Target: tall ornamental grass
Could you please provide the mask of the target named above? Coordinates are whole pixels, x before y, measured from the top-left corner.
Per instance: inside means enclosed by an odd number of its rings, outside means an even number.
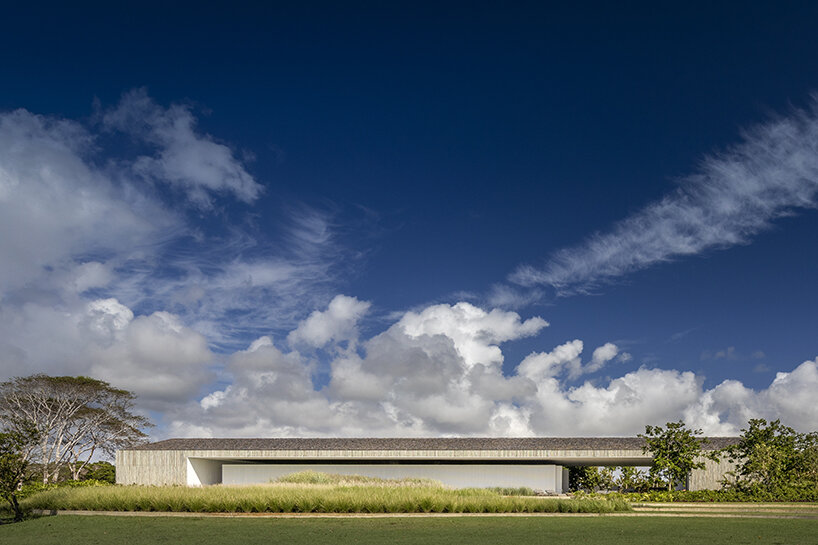
[[[412,486],[443,487],[443,484],[436,480],[425,478],[412,478],[390,479],[354,474],[350,475],[319,472],[311,470],[305,470],[280,477],[272,482],[305,485],[324,485],[347,486],[366,485],[400,487]]]
[[[283,483],[279,484],[248,486],[212,486],[200,488],[172,487],[122,486],[47,490],[27,498],[23,505],[25,509],[69,510],[229,513],[557,513],[605,513],[631,510],[629,504],[621,499],[592,498],[578,499],[552,499],[502,496],[495,491],[483,489],[448,489],[441,486],[327,485],[298,485]]]

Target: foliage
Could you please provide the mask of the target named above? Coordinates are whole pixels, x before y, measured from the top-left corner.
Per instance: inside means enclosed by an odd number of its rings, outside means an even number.
[[[643,492],[649,491],[657,486],[657,481],[654,477],[642,470],[630,466],[618,467],[570,466],[569,471],[569,490],[576,492],[584,492],[611,491],[628,492],[632,491]]]
[[[77,479],[96,454],[112,456],[116,449],[142,442],[146,437],[142,430],[151,425],[147,419],[132,412],[134,396],[131,392],[115,388],[105,382],[86,377],[52,376],[39,374],[26,377],[18,377],[0,384],[0,420],[6,429],[18,431],[31,426],[38,432],[39,441],[27,448],[23,455],[26,460],[39,464],[43,482],[56,481],[62,468],[69,467],[73,479]]]
[[[802,434],[776,420],[768,423],[765,419],[752,419],[742,433],[739,443],[723,449],[730,461],[737,464],[736,470],[731,473],[732,480],[725,482],[726,486],[757,494],[767,493],[775,495],[803,490],[797,494],[809,494],[818,495],[818,433]]]
[[[83,488],[94,487],[111,486],[111,483],[92,479],[78,481],[70,480],[53,483],[44,484],[39,480],[25,483],[19,490],[18,496],[21,500],[29,497],[44,491],[65,488]]]
[[[569,490],[574,491],[584,491],[591,492],[603,490],[611,490],[615,488],[614,468],[610,467],[584,466],[569,466]]]
[[[578,492],[573,497],[582,498],[605,497],[613,499],[621,499],[631,503],[648,502],[677,503],[727,502],[764,503],[789,503],[818,502],[818,490],[807,488],[787,488],[774,493],[758,488],[740,489],[734,487],[717,490],[699,490],[695,491],[683,490],[651,490],[643,492],[634,492],[622,493],[614,492],[606,494]]]
[[[82,477],[82,481],[96,481],[105,482],[111,484],[115,484],[116,480],[116,472],[114,464],[104,461],[100,461],[91,464],[86,467],[86,471]]]
[[[260,512],[333,513],[512,513],[540,512],[593,513],[631,510],[629,504],[621,499],[594,498],[584,499],[551,499],[502,496],[496,492],[485,489],[450,489],[440,486],[346,485],[296,485],[289,483],[276,484],[238,487],[230,486],[216,486],[196,488],[177,487],[113,486],[93,488],[58,488],[36,494],[24,500],[24,507],[31,509],[101,510],[108,511],[237,512],[252,513]]]
[[[36,432],[29,427],[0,434],[0,496],[10,504],[16,522],[22,521],[23,513],[18,500],[19,489],[25,477],[28,461],[24,454],[29,445],[37,440]]]
[[[688,475],[694,469],[703,469],[705,465],[701,458],[703,453],[702,448],[706,440],[695,437],[702,434],[701,429],[693,430],[687,429],[683,421],[666,423],[666,427],[647,425],[645,433],[637,435],[647,442],[642,452],[650,452],[653,458],[651,469],[651,476],[666,483],[668,490],[672,490],[677,484],[686,485]]]
[[[615,480],[615,484],[619,492],[646,492],[655,487],[655,483],[651,476],[635,467],[629,466],[618,467],[619,473],[619,477]]]

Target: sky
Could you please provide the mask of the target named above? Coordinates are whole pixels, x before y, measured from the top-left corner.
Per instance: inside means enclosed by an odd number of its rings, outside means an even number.
[[[777,419],[804,432],[818,429],[818,57],[816,3],[587,3],[558,7],[537,3],[187,3],[131,5],[100,3],[10,6],[0,38],[0,380],[37,373],[91,376],[137,394],[136,409],[153,419],[152,437],[399,436],[628,436],[679,419],[709,435],[736,435],[750,418]]]

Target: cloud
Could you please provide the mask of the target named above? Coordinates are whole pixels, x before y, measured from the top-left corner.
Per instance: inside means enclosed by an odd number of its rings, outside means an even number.
[[[490,363],[502,363],[502,355],[497,345],[502,342],[535,335],[543,328],[548,326],[547,322],[538,316],[522,322],[518,313],[495,309],[488,312],[468,303],[462,302],[454,305],[436,305],[428,307],[419,313],[413,312],[406,313],[397,324],[408,337],[443,335],[452,340],[457,351],[467,366],[481,362]]]
[[[171,433],[206,435],[631,435],[642,430],[647,417],[656,424],[682,417],[710,433],[736,433],[749,416],[778,417],[804,430],[818,419],[808,402],[817,385],[816,361],[804,363],[789,373],[780,373],[768,388],[755,391],[733,380],[705,390],[703,377],[683,371],[641,368],[616,378],[579,382],[582,377],[630,357],[611,342],[598,347],[583,361],[584,342],[576,339],[525,357],[511,374],[502,345],[539,334],[549,325],[544,319],[467,303],[430,306],[398,315],[382,332],[362,338],[358,328],[371,303],[336,293],[332,283],[348,261],[331,214],[304,207],[282,209],[272,242],[263,242],[251,226],[226,228],[220,237],[202,233],[177,206],[179,197],[205,212],[224,196],[252,203],[261,189],[226,145],[198,132],[188,107],[160,107],[138,90],[103,117],[103,128],[134,136],[138,152],[106,149],[108,134],[72,120],[39,116],[21,109],[0,115],[0,379],[37,372],[92,375],[138,393],[142,408],[165,412]],[[521,289],[495,291],[506,304],[519,304]],[[701,182],[692,181],[677,192],[690,200]],[[768,220],[797,206],[783,204]],[[180,191],[155,191],[158,183]],[[231,354],[217,357],[214,347]]]
[[[586,367],[585,371],[589,373],[597,371],[607,364],[607,363],[615,358],[619,353],[618,347],[612,343],[607,343],[602,346],[595,349],[592,356],[592,360]]]
[[[778,118],[745,131],[742,142],[722,152],[705,158],[698,172],[684,179],[675,191],[616,224],[609,232],[595,235],[578,246],[561,250],[552,255],[542,267],[522,266],[509,276],[512,282],[526,287],[551,286],[561,295],[589,292],[600,285],[653,265],[682,257],[750,242],[755,235],[771,227],[774,221],[802,209],[815,207],[818,193],[818,99],[813,99],[810,109],[794,111],[791,116]]]
[[[104,172],[94,167],[90,158],[95,152],[95,138],[81,125],[72,121],[38,116],[23,110],[0,114],[0,260],[0,297],[7,296],[11,290],[35,286],[39,283],[62,284],[79,291],[110,282],[110,273],[99,260],[117,254],[124,260],[133,258],[180,228],[180,221],[161,204],[142,195],[127,184],[114,183]]]
[[[714,356],[714,359],[721,359],[734,360],[738,358],[735,347],[731,346],[726,349],[717,351]]]
[[[196,131],[192,112],[185,106],[159,107],[142,89],[126,93],[117,107],[104,112],[102,125],[89,125],[66,119],[36,115],[24,110],[0,113],[0,303],[7,305],[9,319],[25,305],[72,309],[96,298],[114,298],[143,314],[166,310],[207,336],[213,345],[235,349],[248,338],[278,329],[289,329],[304,317],[304,308],[314,308],[330,299],[338,269],[351,263],[350,253],[338,242],[331,214],[302,205],[281,206],[263,234],[251,222],[227,224],[221,214],[210,217],[208,231],[222,234],[206,234],[179,210],[178,196],[204,206],[227,194],[249,202],[259,197],[260,189],[228,147]],[[138,140],[139,146],[111,145],[110,131],[124,131]],[[169,184],[183,190],[176,196],[158,191],[150,184]],[[19,339],[9,339],[19,348]]]
[[[767,389],[753,390],[731,379],[709,389],[704,387],[704,378],[692,372],[642,367],[615,378],[576,382],[580,375],[597,371],[623,353],[611,342],[594,349],[588,361],[582,362],[583,342],[577,339],[525,357],[511,374],[503,374],[501,344],[541,331],[543,321],[504,311],[487,311],[463,302],[453,305],[436,305],[405,314],[382,332],[361,341],[356,350],[331,351],[329,383],[315,380],[315,362],[294,350],[284,351],[269,337],[262,337],[231,357],[225,385],[169,416],[169,430],[176,434],[219,436],[433,436],[446,435],[535,436],[632,435],[644,431],[644,426],[681,419],[711,435],[733,435],[753,417],[779,418],[801,430],[812,430],[818,414],[809,401],[818,386],[818,360],[805,362],[789,373],[779,373]],[[316,338],[330,347],[344,341],[324,335]],[[329,307],[314,316],[330,316]]]
[[[106,112],[101,125],[39,115],[23,110],[0,112],[0,380],[33,373],[92,375],[137,393],[145,407],[157,410],[200,397],[222,362],[210,350],[227,346],[232,351],[248,339],[276,329],[290,330],[305,316],[304,308],[315,308],[331,299],[337,268],[349,262],[345,248],[338,242],[331,215],[302,205],[276,206],[261,236],[251,218],[228,225],[222,213],[209,215],[207,233],[181,207],[192,198],[200,208],[199,219],[224,196],[252,202],[262,190],[227,146],[197,131],[190,109],[179,105],[163,109],[140,90],[125,94],[117,107]],[[120,130],[136,138],[136,145],[124,146],[114,136]],[[179,193],[156,190],[157,183],[179,188]]]
[[[206,334],[213,344],[224,350],[234,350],[246,343],[246,339],[263,335],[273,331],[290,330],[304,318],[305,309],[316,308],[332,298],[334,281],[353,263],[354,258],[337,239],[328,214],[314,209],[302,207],[279,216],[278,238],[272,242],[261,240],[247,231],[234,231],[220,239],[186,239],[183,253],[174,246],[167,249],[158,260],[164,267],[131,276],[127,284],[118,286],[120,297],[133,307],[165,308],[181,316],[184,320]]]
[[[103,113],[102,122],[106,128],[126,133],[138,141],[150,145],[153,153],[140,156],[133,160],[133,170],[152,180],[170,184],[184,191],[192,202],[203,209],[212,207],[214,194],[231,194],[239,200],[250,203],[257,199],[263,188],[247,171],[228,146],[217,142],[210,135],[197,133],[196,120],[187,105],[175,104],[165,109],[149,97],[146,90],[142,88],[125,93],[117,107]]]
[[[109,331],[108,346],[93,345],[89,347],[91,365],[88,374],[115,384],[123,384],[140,396],[142,404],[151,403],[154,407],[159,406],[158,402],[176,402],[198,395],[201,387],[212,379],[208,367],[213,358],[205,338],[200,334],[184,326],[176,315],[165,312],[156,312],[146,316],[139,316],[121,325],[121,313],[117,312],[113,319],[114,326]]]
[[[92,376],[137,393],[141,408],[159,410],[199,395],[203,387],[213,380],[209,369],[214,357],[202,335],[183,325],[177,316],[163,311],[137,317],[130,308],[112,298],[95,300],[69,308],[55,309],[44,305],[28,303],[19,308],[3,306],[0,310],[0,348],[3,377],[27,375],[36,372]]]
[[[518,373],[528,377],[537,382],[564,374],[568,380],[573,380],[584,374],[592,373],[598,371],[610,361],[617,357],[619,350],[615,344],[607,343],[595,349],[590,362],[583,364],[581,360],[581,354],[584,348],[583,341],[576,339],[572,341],[559,346],[547,353],[532,353],[521,362],[518,368]],[[631,356],[626,353],[622,353],[627,359]]]
[[[726,360],[731,361],[752,359],[753,360],[758,360],[766,358],[766,354],[762,351],[758,350],[754,351],[750,354],[740,352],[733,346],[726,347],[728,348],[716,350],[704,350],[700,355],[700,360]]]
[[[818,389],[818,358],[804,362],[790,372],[779,372],[768,388],[760,391],[755,391],[744,386],[741,382],[734,380],[726,380],[711,390],[704,392],[697,404],[691,406],[686,417],[690,424],[717,430],[721,429],[733,433],[745,425],[750,418],[780,419],[786,424],[802,431],[815,431],[815,423],[818,419],[818,409],[813,401],[815,393]]]
[[[315,348],[321,348],[330,343],[356,339],[358,334],[356,327],[358,321],[369,309],[371,305],[369,302],[361,301],[353,297],[338,295],[330,302],[326,311],[315,311],[288,335],[288,340],[291,345],[302,343]]]

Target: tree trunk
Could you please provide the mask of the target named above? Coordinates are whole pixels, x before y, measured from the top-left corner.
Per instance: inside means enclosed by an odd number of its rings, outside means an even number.
[[[14,522],[21,522],[23,519],[23,513],[18,502],[17,498],[15,493],[11,493],[9,498],[9,502],[11,505],[14,515]]]
[[[44,434],[42,441],[41,448],[41,459],[43,475],[43,483],[44,485],[48,484],[49,478],[49,460],[47,448],[48,442],[48,435]]]

